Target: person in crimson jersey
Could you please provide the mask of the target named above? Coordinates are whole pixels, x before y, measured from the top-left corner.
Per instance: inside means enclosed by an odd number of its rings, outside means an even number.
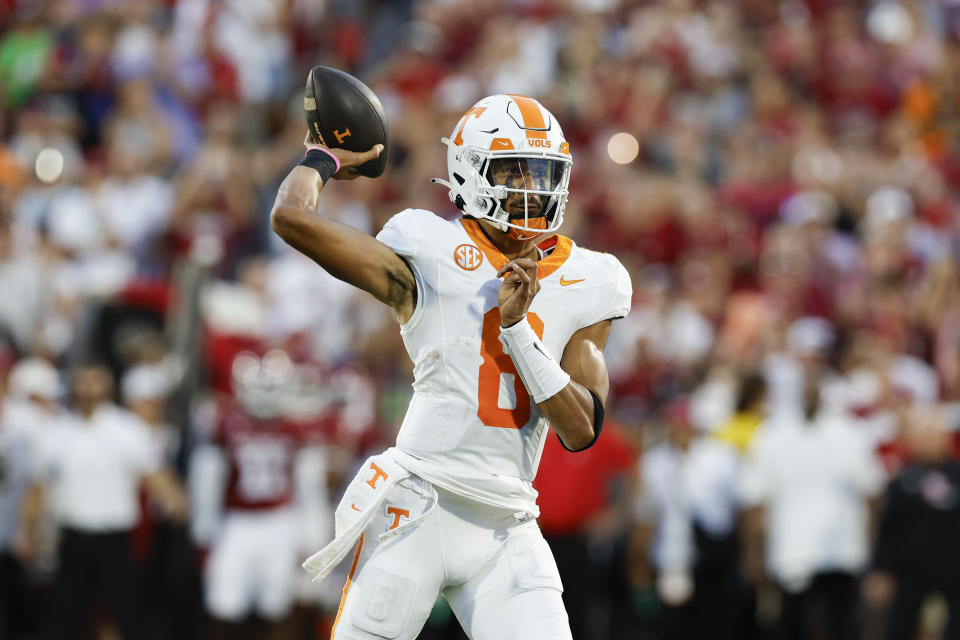
[[[323,499],[296,479],[316,475],[302,472],[301,467],[316,461],[308,428],[281,417],[291,364],[285,356],[272,352],[262,359],[248,352],[236,356],[232,369],[236,401],[225,401],[221,407],[211,443],[198,447],[191,462],[191,491],[197,510],[194,520],[194,539],[211,550],[205,566],[205,604],[214,621],[214,636],[234,637],[253,615],[267,626],[268,638],[288,637],[289,615],[295,602],[303,544],[301,504]]]

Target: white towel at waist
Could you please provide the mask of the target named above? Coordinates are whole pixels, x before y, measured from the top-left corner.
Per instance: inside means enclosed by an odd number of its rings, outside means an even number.
[[[315,583],[322,581],[345,556],[355,544],[364,530],[376,514],[389,492],[396,484],[412,475],[395,461],[392,448],[383,453],[369,458],[365,461],[347,489],[337,508],[335,515],[335,538],[329,544],[306,560],[302,565],[304,569],[313,574]],[[391,534],[399,532],[395,529]]]

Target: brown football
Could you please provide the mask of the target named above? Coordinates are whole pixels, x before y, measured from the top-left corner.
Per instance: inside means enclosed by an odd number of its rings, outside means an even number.
[[[331,148],[339,148],[355,151],[365,151],[377,144],[383,144],[384,148],[379,157],[356,168],[356,172],[366,177],[379,177],[383,172],[387,163],[389,152],[389,133],[387,119],[380,101],[372,90],[355,77],[340,70],[317,65],[308,73],[304,97],[306,119],[314,141]]]

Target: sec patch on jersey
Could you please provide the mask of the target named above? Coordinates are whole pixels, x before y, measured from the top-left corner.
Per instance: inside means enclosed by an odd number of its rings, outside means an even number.
[[[379,157],[356,168],[356,172],[367,177],[377,177],[383,173],[389,156],[389,136],[388,123],[381,103],[373,91],[358,79],[340,70],[317,65],[308,74],[304,96],[305,115],[313,140],[328,147],[360,152],[365,151],[377,144],[382,144],[384,148]]]

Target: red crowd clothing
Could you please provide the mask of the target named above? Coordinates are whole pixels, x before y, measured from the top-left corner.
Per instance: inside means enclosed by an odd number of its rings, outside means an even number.
[[[637,454],[623,427],[611,420],[606,420],[601,436],[593,446],[585,451],[571,452],[565,449],[556,436],[551,435],[547,440],[534,486],[539,493],[538,502],[541,511],[540,522],[541,529],[546,536],[557,536],[568,535],[580,531],[585,523],[605,509],[610,501],[610,483],[616,476],[628,473],[633,469]]]

